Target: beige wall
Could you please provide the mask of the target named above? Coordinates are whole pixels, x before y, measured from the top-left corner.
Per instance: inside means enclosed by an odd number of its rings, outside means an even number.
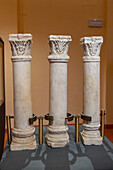
[[[10,32],[11,33],[16,33],[17,31],[17,2],[14,0],[0,0],[0,36],[4,42],[5,48],[4,46],[5,60],[5,89],[6,107],[6,112],[7,114],[11,114],[13,111],[13,106],[12,108],[13,100],[13,96],[12,77],[12,71],[11,58],[11,52],[8,40]]]
[[[104,37],[104,44],[102,45],[101,56],[101,108],[106,108],[106,62],[108,56],[107,54],[112,47],[106,49],[108,40],[106,40],[106,34],[108,37],[109,31],[108,26],[111,22],[112,18],[111,16],[109,22],[106,22],[109,20],[108,11],[108,4],[112,10],[113,8],[109,4],[112,0],[73,0],[22,0],[0,0],[1,1],[3,12],[0,11],[0,17],[2,21],[2,32],[1,36],[5,40],[6,76],[6,113],[13,113],[13,109],[12,100],[13,96],[12,79],[12,67],[10,59],[11,57],[11,52],[10,47],[8,41],[8,34],[11,33],[21,32],[22,33],[30,33],[33,35],[32,56],[32,88],[33,110],[34,114],[44,114],[48,113],[49,109],[49,63],[47,59],[49,53],[48,38],[49,34],[58,34],[71,35],[73,40],[70,45],[69,52],[70,60],[68,66],[68,112],[75,113],[79,113],[83,111],[83,64],[82,60],[83,54],[83,50],[80,44],[80,38],[84,36],[101,35]],[[88,27],[88,19],[96,19],[103,19],[104,23],[104,27]],[[112,123],[110,116],[113,114],[108,114],[107,123]],[[113,104],[109,102],[109,97],[107,97],[107,102],[111,105]],[[112,58],[112,52],[109,56]],[[111,77],[111,81],[113,81],[112,76]],[[109,110],[110,113],[113,110]],[[113,28],[113,22],[112,25]],[[110,34],[109,37],[110,40]]]
[[[85,4],[84,1],[73,0],[67,1],[63,0],[51,1],[53,0],[46,1],[38,0],[24,0],[24,4],[22,0],[19,7],[21,7],[20,11],[24,10],[23,11],[23,24],[21,27],[21,31],[26,32],[31,32],[33,36],[32,55],[33,56],[32,63],[32,85],[33,107],[33,112],[39,114],[46,114],[49,110],[49,100],[48,102],[49,96],[49,64],[47,59],[48,53],[49,55],[48,36],[51,34],[60,34],[71,35],[73,40],[70,46],[69,50],[70,60],[68,66],[68,112],[74,113],[78,113],[82,112],[83,90],[83,65],[82,61],[83,51],[82,47],[80,45],[80,39],[82,36],[99,35],[104,35],[104,31],[105,27],[97,28],[92,28],[88,27],[88,19],[93,18],[100,18],[104,19],[105,12],[104,0],[96,1],[88,1],[87,0]],[[105,89],[103,86],[101,89],[101,107],[105,108],[105,98],[104,100],[105,93]],[[102,48],[101,63],[101,70],[104,70],[104,64],[105,66],[104,60],[105,56],[104,55],[104,48]],[[101,82],[103,82],[105,77],[101,73]]]
[[[107,41],[106,45],[107,61],[107,79],[106,83],[107,81],[106,96],[106,108],[107,114],[106,119],[107,123],[112,124],[113,124],[113,41],[112,43],[113,37],[113,2],[112,0],[108,0],[107,7],[107,21],[106,38],[106,43]]]

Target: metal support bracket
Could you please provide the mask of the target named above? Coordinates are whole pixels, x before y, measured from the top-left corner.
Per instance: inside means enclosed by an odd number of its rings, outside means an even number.
[[[37,117],[39,124],[39,145],[42,145],[43,143],[43,121],[44,117],[42,116],[38,117]]]
[[[50,115],[49,114],[48,112],[45,116],[45,120],[53,121],[53,119],[54,117]]]
[[[79,143],[79,119],[81,116],[81,114],[77,114],[73,116],[75,117],[75,142],[78,143]]]
[[[30,125],[34,123],[32,122],[35,122],[38,118],[34,113],[32,118],[29,118],[29,123]]]
[[[72,121],[74,117],[71,113],[67,113],[67,117],[65,119],[69,121]]]
[[[12,140],[11,129],[11,119],[15,118],[14,117],[14,116],[7,115],[6,118],[7,124],[7,128],[8,142],[9,146],[10,145]]]
[[[101,109],[101,111],[100,116],[104,115],[105,117],[106,114],[104,109]]]
[[[101,115],[101,126],[100,130],[101,132],[102,140],[104,140],[104,130],[105,126],[104,128],[105,124],[105,116],[106,114],[104,109],[102,109],[101,112],[100,117]]]
[[[83,114],[83,111],[81,114],[81,119],[85,120],[86,121],[91,121],[93,119],[89,116],[87,116]]]
[[[39,116],[39,117],[34,114],[33,113],[33,117],[31,118],[29,118],[29,123],[30,125],[34,123],[32,122],[35,122],[38,118],[39,126],[39,145],[42,145],[43,143],[43,121],[44,117],[43,116]]]

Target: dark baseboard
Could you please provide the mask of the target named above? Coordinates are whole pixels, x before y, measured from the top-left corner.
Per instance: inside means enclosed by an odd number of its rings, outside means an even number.
[[[113,128],[113,124],[105,124],[105,128],[108,129],[112,129]]]

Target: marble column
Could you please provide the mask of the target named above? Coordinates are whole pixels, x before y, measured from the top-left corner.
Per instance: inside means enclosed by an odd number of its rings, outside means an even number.
[[[30,34],[10,34],[9,37],[9,41],[11,46],[12,52],[12,57],[11,59],[13,63],[13,78],[14,98],[14,124],[12,142],[9,148],[13,151],[18,150],[24,150],[26,149],[31,150],[36,148],[36,138],[34,134],[35,130],[33,126],[29,124],[29,118],[33,117],[32,116],[32,107],[31,88],[31,59],[32,57],[30,55],[32,40],[32,35]]]
[[[83,61],[84,65],[84,78],[83,97],[83,113],[85,116],[89,116],[93,119],[90,121],[83,121],[83,133],[82,131],[81,136],[83,143],[83,144],[88,145],[93,145],[91,144],[97,145],[101,145],[102,143],[102,139],[100,135],[100,131],[98,130],[100,126],[100,55],[99,57],[100,53],[101,46],[103,42],[103,37],[97,36],[94,36],[90,37],[85,37],[81,38],[80,42],[83,47],[84,53]]]
[[[53,115],[53,121],[50,121],[50,123],[47,129],[48,129],[48,132],[46,136],[46,144],[54,148],[63,147],[68,143],[69,139],[68,133],[67,132],[68,128],[66,124],[65,118],[67,117],[67,65],[69,58],[69,57],[67,54],[69,45],[71,41],[72,41],[71,36],[61,36],[50,35],[49,38],[50,52],[50,56],[49,54],[48,59],[50,63],[50,73],[49,88],[50,86],[49,93],[49,113],[52,117]]]

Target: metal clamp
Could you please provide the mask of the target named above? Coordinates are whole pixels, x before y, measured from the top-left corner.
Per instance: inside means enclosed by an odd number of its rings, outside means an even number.
[[[100,116],[104,115],[105,117],[106,114],[104,109],[101,109],[101,111]]]
[[[48,112],[45,116],[45,120],[53,121],[53,116],[49,115],[49,114]]]
[[[29,118],[29,123],[30,125],[34,123],[32,122],[35,122],[38,118],[34,113],[32,118]]]
[[[83,114],[83,111],[81,114],[81,119],[85,120],[86,121],[91,121],[93,119],[89,116],[87,116]]]
[[[72,121],[74,116],[70,113],[67,113],[67,117],[65,119],[69,121]]]

